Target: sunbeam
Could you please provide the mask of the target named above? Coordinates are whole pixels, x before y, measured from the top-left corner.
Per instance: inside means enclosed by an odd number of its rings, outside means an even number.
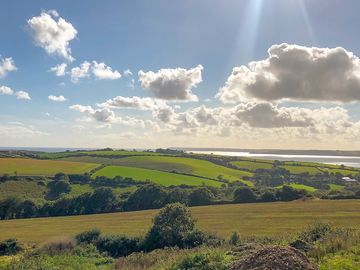
[[[242,21],[241,21],[239,30],[237,36],[234,52],[234,56],[237,60],[242,61],[248,62],[252,59],[254,55],[255,45],[257,39],[260,20],[264,0],[252,0],[248,2],[245,14]]]
[[[307,31],[312,44],[315,45],[317,45],[318,44],[316,36],[310,19],[306,5],[304,2],[304,0],[298,0],[298,5],[299,5],[303,20],[306,26],[306,29]]]

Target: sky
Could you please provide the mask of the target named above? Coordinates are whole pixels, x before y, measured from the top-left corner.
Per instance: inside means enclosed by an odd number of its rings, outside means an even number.
[[[37,1],[3,0],[0,6],[0,147],[47,147],[104,148],[210,147],[300,149],[360,149],[360,37],[358,31],[360,2],[356,0],[343,1],[339,0],[196,0],[168,1],[164,0],[84,1]]]

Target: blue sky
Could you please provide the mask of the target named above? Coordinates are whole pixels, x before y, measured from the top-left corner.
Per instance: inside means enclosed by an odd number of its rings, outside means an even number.
[[[239,67],[253,61],[260,61],[269,58],[268,49],[277,44],[299,45],[303,49],[314,47],[323,49],[341,47],[348,53],[360,56],[358,28],[360,21],[357,12],[360,7],[359,1],[262,0],[196,1],[85,1],[28,1],[3,1],[0,11],[0,61],[11,57],[16,68],[0,78],[0,85],[12,88],[13,95],[0,95],[0,132],[1,146],[132,147],[205,146],[258,148],[350,148],[352,140],[350,134],[356,134],[360,115],[357,96],[344,97],[336,93],[329,99],[321,97],[284,94],[279,98],[266,99],[262,96],[252,96],[255,100],[244,99],[237,94],[232,103],[219,96],[219,89],[225,86],[234,67]],[[43,14],[48,14],[55,23],[61,18],[76,30],[76,37],[71,39],[66,46],[75,60],[71,61],[58,53],[48,53],[36,38],[36,34],[28,21]],[[190,92],[197,97],[197,101],[179,96],[168,98],[155,93],[170,93],[174,89],[156,89],[155,82],[146,87],[137,74],[140,70],[157,73],[160,69],[189,71],[201,65],[201,82],[192,82]],[[96,117],[105,109],[96,105],[118,96],[125,97],[154,98],[159,103],[153,108],[130,109],[125,106],[105,108],[111,117]],[[121,73],[121,79],[98,78],[89,71],[88,78],[82,78],[75,82],[71,77],[71,69],[79,66],[86,60],[93,69],[93,60]],[[274,122],[266,125],[252,122],[255,116],[248,115],[261,105],[275,115],[268,120],[264,115],[260,122]],[[332,120],[334,126],[350,126],[345,137],[344,127],[336,131],[336,146],[329,144],[328,137],[334,138],[333,127],[329,127]],[[60,77],[48,70],[63,63],[67,65],[66,74]],[[319,119],[311,119],[311,124],[305,124],[304,114],[327,115]],[[26,91],[32,99],[17,99],[15,94],[20,91]],[[159,118],[160,109],[172,112],[165,122]],[[336,119],[328,119],[334,108],[344,109]],[[62,96],[67,100],[61,102],[49,101],[49,95]],[[196,117],[199,109],[206,115],[207,123]],[[239,117],[224,125],[224,119],[229,119],[229,115]],[[282,136],[288,136],[288,143],[278,142]],[[178,78],[173,79],[166,87],[173,87]],[[91,106],[91,111],[78,107],[73,105]],[[314,124],[323,126],[314,133]],[[132,76],[125,76],[127,68],[132,72]],[[313,110],[296,112],[293,108]],[[329,111],[319,112],[320,107]],[[298,91],[314,91],[310,88]]]

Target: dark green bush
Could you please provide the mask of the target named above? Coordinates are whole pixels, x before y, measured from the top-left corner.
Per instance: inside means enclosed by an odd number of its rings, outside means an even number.
[[[95,243],[99,238],[101,233],[100,230],[96,229],[92,229],[94,230],[86,231],[85,231],[75,236],[76,241],[80,244],[80,243],[84,243],[88,244],[91,243]]]
[[[120,257],[126,256],[134,252],[136,252],[140,250],[141,239],[139,238],[124,236],[103,236],[98,239],[98,240],[96,244],[97,249],[101,252],[105,252],[110,256],[115,258]]]
[[[239,202],[243,203],[252,202],[256,201],[256,196],[253,191],[249,188],[245,187],[240,187],[242,188],[237,188],[234,192],[234,200],[235,202]]]
[[[22,246],[21,245],[18,241],[17,239],[8,239],[1,242],[0,243],[0,256],[14,255],[23,250]]]

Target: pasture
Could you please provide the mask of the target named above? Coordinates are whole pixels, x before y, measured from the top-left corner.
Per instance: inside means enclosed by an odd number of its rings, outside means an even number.
[[[244,176],[252,177],[252,173],[244,171],[233,169],[218,165],[209,161],[197,159],[180,157],[152,156],[136,156],[132,157],[127,157],[115,159],[113,158],[89,157],[75,158],[69,158],[68,160],[76,161],[77,160],[85,162],[98,163],[109,165],[114,165],[139,168],[169,172],[175,171],[179,173],[191,174],[196,176],[208,178],[217,179],[221,175],[223,179],[231,181],[242,180]],[[247,181],[247,184],[251,186],[251,182]]]
[[[39,176],[51,176],[57,173],[61,172],[69,174],[80,174],[88,172],[94,169],[99,166],[99,164],[87,163],[75,162],[63,161],[43,160],[20,158],[0,158],[0,175],[6,174],[11,175],[16,175]]]
[[[205,185],[219,187],[224,183],[217,181],[198,177],[179,174],[147,169],[130,167],[122,166],[107,166],[107,167],[100,169],[91,176],[94,178],[98,176],[104,176],[110,178],[115,178],[116,176],[129,177],[133,178],[135,180],[145,181],[148,180],[157,184],[166,186],[177,185],[181,185],[198,186]]]
[[[311,193],[312,192],[318,191],[317,190],[317,189],[313,187],[301,184],[298,184],[293,183],[289,184],[286,184],[289,186],[295,189],[301,190],[305,190]],[[275,188],[281,188],[284,186],[282,185],[277,187]]]
[[[37,156],[42,159],[55,159],[68,157],[79,156],[92,156],[96,157],[98,156],[100,157],[105,156],[114,157],[135,156],[151,156],[164,155],[164,154],[152,152],[135,151],[115,150],[111,151],[111,150],[95,150],[93,151],[74,151],[58,152],[54,152],[50,153],[44,152],[38,153]]]
[[[360,228],[360,200],[317,200],[315,201],[303,201],[223,205],[195,207],[191,208],[192,215],[197,219],[199,228],[207,231],[214,232],[223,237],[228,237],[234,230],[243,236],[281,236],[299,231],[306,226],[317,221],[328,222],[336,226]],[[137,235],[144,234],[148,229],[154,216],[159,210],[147,210],[145,211],[127,212],[91,215],[13,220],[0,221],[0,240],[11,238],[17,238],[21,241],[28,243],[40,243],[54,237],[71,236],[82,231],[97,228],[107,233]]]

